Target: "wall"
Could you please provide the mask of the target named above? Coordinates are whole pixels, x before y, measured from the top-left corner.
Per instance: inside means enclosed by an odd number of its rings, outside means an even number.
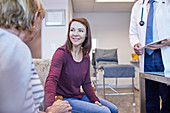
[[[43,20],[42,27],[42,41],[41,39],[42,43],[42,49],[41,51],[42,55],[42,59],[51,59],[56,49],[64,44],[67,38],[67,34],[68,24],[69,21],[72,17],[72,5],[71,0],[42,0],[46,10],[64,9],[65,9],[65,25],[63,26],[46,26],[45,23],[45,19]]]
[[[130,64],[132,50],[131,45],[130,45],[128,36],[129,32],[130,13],[131,12],[126,12],[124,13],[74,13],[74,17],[83,17],[85,18],[89,21],[91,28],[93,38],[95,38],[97,39],[97,43],[96,44],[97,48],[107,48],[105,49],[114,48],[118,48],[118,59],[120,64]]]

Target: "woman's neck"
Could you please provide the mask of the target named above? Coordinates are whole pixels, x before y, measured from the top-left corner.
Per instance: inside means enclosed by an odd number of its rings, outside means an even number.
[[[73,47],[71,53],[73,58],[76,62],[80,62],[82,60],[83,56],[82,48],[80,47],[75,47],[77,48]]]
[[[72,51],[70,51],[76,55],[76,56],[80,54],[81,54],[82,51],[81,46],[73,46]]]

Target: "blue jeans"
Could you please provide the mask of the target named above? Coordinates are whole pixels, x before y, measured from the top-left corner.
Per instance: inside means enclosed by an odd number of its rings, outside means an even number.
[[[165,84],[150,80],[146,80],[146,85],[145,83],[146,91],[146,113],[170,113],[170,87],[169,87]],[[162,61],[161,50],[157,50],[151,55],[149,55],[145,52],[144,70],[144,72],[162,72],[164,71],[164,67]],[[160,108],[160,96],[162,100],[162,107],[160,111]]]
[[[118,113],[118,109],[115,105],[108,101],[101,98],[99,98],[99,100],[102,105],[103,106],[100,106],[96,104],[90,102],[89,98],[85,95],[80,99],[74,98],[65,98],[62,100],[67,100],[71,106],[72,107],[72,111],[70,112],[75,113]]]

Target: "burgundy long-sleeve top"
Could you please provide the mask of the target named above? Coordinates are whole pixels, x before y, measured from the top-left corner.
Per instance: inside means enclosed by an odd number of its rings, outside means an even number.
[[[91,85],[90,74],[90,59],[89,54],[87,57],[83,56],[83,59],[79,62],[74,61],[73,57],[72,57],[71,53],[67,52],[66,47],[67,46],[63,46],[59,48],[58,48],[54,54],[52,60],[48,77],[47,76],[45,87],[45,108],[46,108],[52,105],[52,104],[55,100],[55,96],[59,96],[60,95],[64,97],[65,98],[76,98],[81,99],[84,95],[84,93],[81,93],[80,91],[80,87],[82,84],[82,87],[85,93],[92,103],[99,100],[96,96]]]

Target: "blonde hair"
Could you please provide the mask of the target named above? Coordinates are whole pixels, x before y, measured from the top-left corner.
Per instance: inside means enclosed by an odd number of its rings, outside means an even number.
[[[29,29],[27,30],[32,31],[32,25],[35,13],[38,12],[39,16],[42,18],[44,18],[45,14],[45,11],[43,6],[41,0],[0,0],[0,27],[8,28],[12,27],[16,27],[18,29]]]

